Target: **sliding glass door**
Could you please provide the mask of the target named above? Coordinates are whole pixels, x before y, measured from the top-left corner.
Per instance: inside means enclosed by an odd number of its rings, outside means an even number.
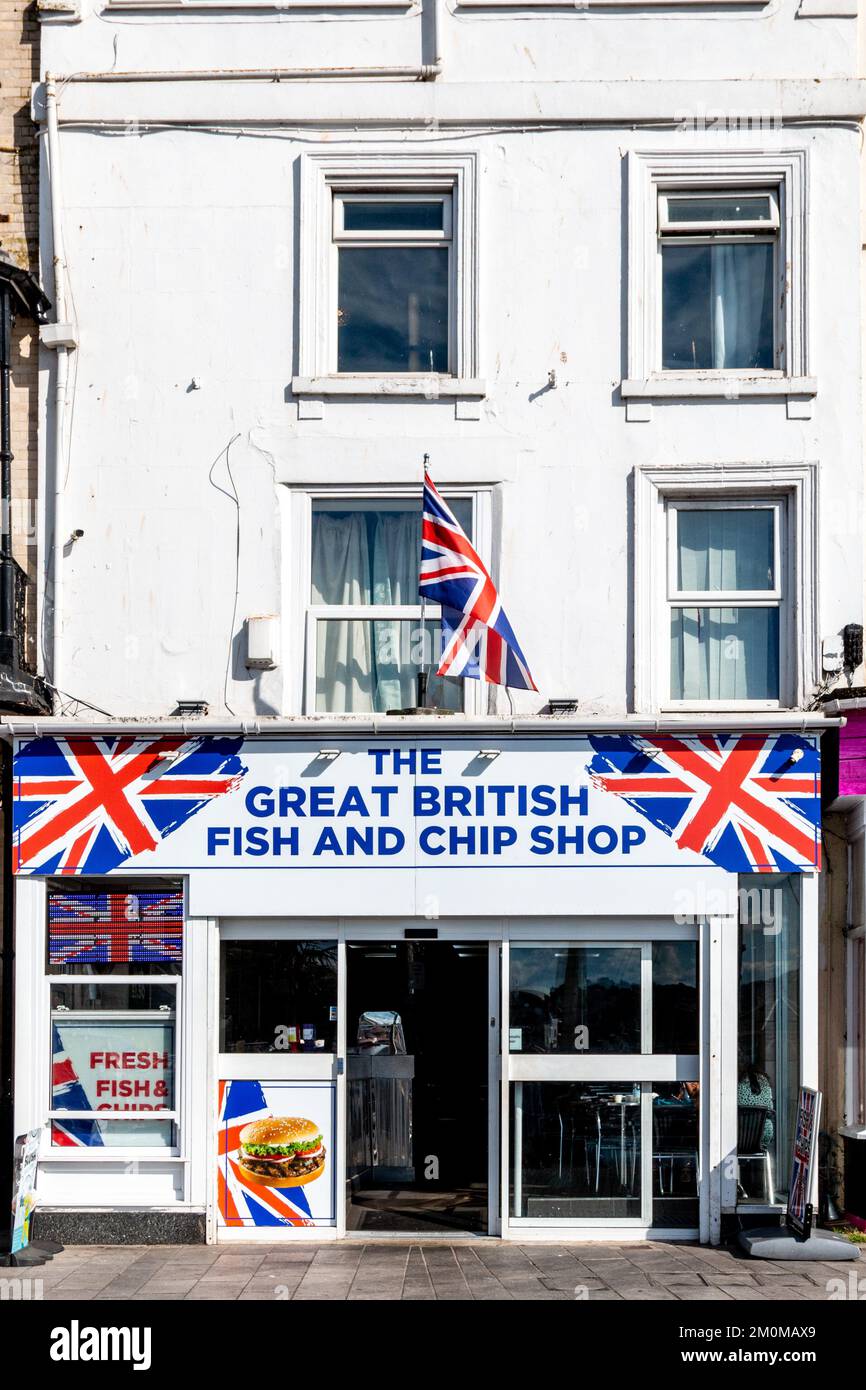
[[[512,1227],[587,1226],[637,1226],[697,1229],[700,1156],[699,1034],[699,970],[697,929],[683,928],[667,939],[509,941],[503,953],[504,1017],[503,1046],[508,1138],[504,1178],[507,1195],[506,1221]]]

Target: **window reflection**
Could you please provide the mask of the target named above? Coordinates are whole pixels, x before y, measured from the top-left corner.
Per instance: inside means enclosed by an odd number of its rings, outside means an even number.
[[[641,1216],[641,1084],[633,1082],[586,1083],[516,1082],[512,1086],[511,1214],[514,1218],[538,1221],[562,1219],[609,1219]]]
[[[652,947],[652,1000],[653,1036],[652,1051],[658,1053],[696,1054],[699,1050],[698,951],[698,943],[694,941],[654,941]]]
[[[510,971],[510,1051],[515,1052],[550,1053],[639,1053],[641,1049],[641,951],[639,947],[563,946],[512,947]]]
[[[336,1032],[337,976],[336,942],[314,941],[259,940],[255,941],[224,941],[221,945],[221,991],[220,1050],[224,1052],[335,1052]]]
[[[652,1091],[653,1164],[653,1201],[652,1224],[659,1228],[695,1228],[699,1222],[698,1195],[699,1160],[699,1083],[695,1081],[653,1082]]]
[[[784,1202],[800,1079],[800,883],[798,875],[748,876],[741,877],[737,1111],[738,1115],[738,1200],[742,1203]]]

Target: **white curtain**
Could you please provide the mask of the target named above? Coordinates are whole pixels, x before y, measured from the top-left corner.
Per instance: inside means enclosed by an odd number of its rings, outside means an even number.
[[[694,509],[680,508],[677,513],[678,583],[679,590],[688,592],[703,591],[768,590],[774,587],[774,515],[771,509]]]
[[[351,712],[368,713],[373,711],[373,672],[371,624],[365,620],[341,620],[319,620],[316,644],[316,709],[338,713]],[[370,577],[371,572],[366,517],[361,513],[334,515],[323,513],[316,516],[313,530],[311,599],[314,604],[369,604],[371,600]]]
[[[312,603],[320,605],[408,605],[418,603],[418,578],[420,554],[420,519],[417,512],[373,514],[360,512],[337,514],[318,512],[314,518],[312,553]],[[393,619],[374,619],[319,618],[316,646],[316,709],[334,712],[376,712],[413,705],[416,696],[415,677],[419,654],[413,632],[418,623]]]
[[[767,243],[711,245],[710,286],[711,306],[712,368],[744,369],[771,365],[760,358],[766,353],[766,344],[762,342],[765,308],[773,262],[772,249]]]
[[[376,519],[373,537],[373,602],[378,605],[400,605],[417,604],[420,555],[420,520],[417,512],[382,514]],[[393,619],[384,619],[373,622],[373,638],[376,675],[376,711],[412,707],[417,700],[416,669],[413,658],[418,656],[413,630],[419,624]]]
[[[778,698],[778,610],[774,608],[691,607],[672,610],[672,698],[688,700],[772,699]]]

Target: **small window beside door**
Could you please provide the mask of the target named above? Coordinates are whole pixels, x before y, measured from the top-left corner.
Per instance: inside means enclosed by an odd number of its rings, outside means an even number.
[[[337,942],[325,940],[291,941],[280,939],[253,940],[222,940],[220,948],[220,995],[219,1050],[223,1053],[306,1053],[333,1054],[336,1050],[337,1006]]]
[[[783,344],[778,324],[780,223],[778,189],[742,189],[660,190],[658,196],[658,231],[661,268],[661,366],[664,371],[766,372],[782,368]]]
[[[670,501],[667,506],[668,532],[668,590],[670,646],[670,699],[675,702],[750,702],[777,703],[782,699],[781,640],[786,592],[783,547],[785,507],[784,499],[730,501],[706,500],[698,502]]]

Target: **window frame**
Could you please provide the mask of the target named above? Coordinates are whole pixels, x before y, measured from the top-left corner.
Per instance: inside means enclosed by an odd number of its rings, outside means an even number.
[[[654,347],[654,370],[662,375],[737,378],[747,379],[782,373],[785,344],[784,306],[785,300],[784,258],[781,253],[781,231],[779,213],[780,187],[748,188],[748,194],[769,195],[772,217],[770,221],[726,222],[722,219],[673,224],[669,218],[669,200],[679,195],[703,200],[745,192],[743,188],[678,187],[661,183],[657,187],[657,305],[656,320],[657,340]],[[773,368],[665,368],[663,364],[664,300],[664,247],[673,245],[709,246],[711,245],[770,244],[773,248]]]
[[[455,308],[457,300],[456,261],[453,232],[453,186],[449,184],[444,188],[368,192],[335,188],[332,192],[332,247],[330,266],[327,360],[329,374],[336,377],[379,380],[384,376],[410,378],[420,374],[409,372],[357,372],[341,370],[339,366],[339,327],[338,320],[340,251],[344,248],[385,248],[446,247],[448,254],[447,352],[448,370],[444,373],[427,373],[433,377],[451,377],[456,356]],[[402,203],[439,202],[443,209],[443,230],[346,231],[344,224],[345,203],[353,201],[368,203]]]
[[[671,620],[675,609],[708,608],[757,608],[776,609],[779,613],[779,647],[778,656],[779,698],[771,701],[709,701],[675,700],[668,689],[668,704],[673,709],[729,707],[734,702],[737,707],[778,708],[788,686],[786,629],[789,625],[789,587],[787,529],[787,500],[785,496],[733,496],[667,498],[665,504],[667,559],[666,603],[668,614],[667,624],[669,636],[668,658],[669,666],[672,654]],[[774,518],[774,587],[767,590],[683,590],[676,587],[677,555],[679,513],[685,510],[749,511],[754,510],[772,510]]]
[[[416,605],[315,605],[311,599],[313,502],[363,502],[378,506],[396,501],[422,502],[417,487],[388,487],[368,488],[340,486],[300,489],[295,497],[296,509],[295,536],[299,543],[295,551],[300,559],[297,582],[297,603],[286,610],[295,613],[295,631],[303,635],[301,644],[289,644],[301,651],[300,669],[294,673],[293,687],[299,692],[299,707],[304,714],[328,717],[328,711],[316,711],[316,623],[324,618],[380,620],[399,619],[421,621],[421,597]],[[472,541],[482,558],[491,553],[489,490],[444,483],[440,489],[447,500],[469,500],[472,506]],[[472,715],[483,712],[481,681],[463,680],[463,704],[456,709],[458,714]],[[428,602],[425,607],[426,621],[436,621],[440,615],[440,605]],[[349,712],[338,716],[347,720],[370,718],[371,713]]]
[[[179,882],[173,886],[183,892],[182,956],[179,969],[167,972],[84,974],[51,967],[49,960],[49,904],[51,892],[58,888],[57,880],[49,879],[45,889],[43,915],[45,930],[42,977],[46,1000],[47,1038],[47,1070],[40,1085],[47,1087],[44,1109],[45,1129],[41,1158],[62,1161],[96,1158],[100,1162],[147,1160],[175,1161],[183,1158],[186,1094],[183,1062],[185,977],[188,967],[188,929],[186,893]],[[58,1110],[53,1107],[53,1026],[57,1020],[118,1023],[171,1022],[173,1026],[173,1103],[170,1109],[155,1111],[84,1111]],[[50,999],[55,985],[141,985],[146,983],[175,988],[175,1002],[173,1011],[144,1009],[55,1010]],[[172,1124],[171,1143],[160,1145],[111,1144],[70,1148],[53,1143],[53,1122],[78,1119],[97,1120],[101,1117],[106,1123],[118,1121],[125,1124],[168,1122]],[[103,891],[114,893],[153,892],[156,880],[135,878],[114,880],[106,876],[100,881]],[[67,880],[61,884],[64,889],[76,888],[80,885]]]
[[[815,688],[819,666],[817,622],[817,464],[636,466],[634,473],[635,495],[635,562],[632,601],[634,644],[634,707],[637,713],[730,711],[742,713],[802,707]],[[675,701],[670,696],[671,549],[669,540],[668,507],[730,508],[780,505],[781,588],[779,695],[777,700],[741,700]],[[766,601],[771,591],[749,591],[753,602],[742,606],[770,606]]]
[[[620,385],[628,419],[650,419],[640,401],[656,398],[775,396],[786,398],[789,418],[809,418],[818,381],[810,374],[808,321],[807,160],[806,151],[740,154],[695,152],[680,154],[629,152],[628,159],[628,306],[627,376]],[[776,280],[779,287],[773,369],[664,369],[662,365],[662,245],[669,240],[684,242],[693,234],[695,241],[767,239],[769,232],[776,243]],[[779,227],[746,231],[747,224],[726,224],[731,228],[714,236],[711,228],[674,224],[684,231],[662,230],[662,201],[677,193],[697,197],[724,194],[775,193]]]
[[[299,326],[297,371],[290,386],[306,418],[320,418],[309,411],[309,398],[342,397],[421,396],[431,400],[455,398],[458,418],[474,418],[474,403],[487,394],[484,382],[479,379],[478,246],[477,154],[414,153],[403,155],[361,151],[354,153],[305,153],[300,156],[299,265]],[[352,195],[366,201],[440,197],[449,199],[451,214],[449,332],[449,369],[447,373],[337,372],[336,339],[337,239],[335,235],[335,204]],[[441,244],[443,238],[415,232],[406,236],[406,244]],[[375,244],[393,236],[382,233],[363,236]],[[469,411],[460,407],[471,401]]]

